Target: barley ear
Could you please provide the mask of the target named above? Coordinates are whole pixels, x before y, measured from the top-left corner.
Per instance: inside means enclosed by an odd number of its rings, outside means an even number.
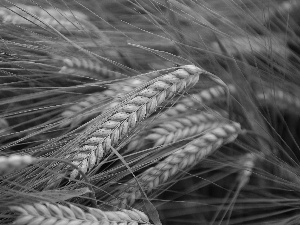
[[[11,206],[9,210],[19,213],[18,218],[14,222],[14,224],[19,225],[31,225],[35,224],[46,225],[68,225],[72,224],[81,225],[95,225],[126,224],[150,224],[149,219],[144,213],[137,210],[108,211],[104,211],[100,209],[87,207],[86,211],[72,204],[68,204],[68,207],[60,204],[55,204],[44,202],[46,203],[36,203],[32,205],[28,204],[17,206]]]
[[[249,182],[251,174],[252,174],[253,169],[255,165],[255,161],[257,157],[254,154],[248,153],[245,155],[244,155],[240,161],[240,162],[242,169],[239,174],[237,179],[240,187],[243,187]]]
[[[137,177],[142,186],[145,190],[146,193],[149,193],[160,185],[163,184],[170,179],[180,171],[188,170],[212,153],[225,144],[232,142],[236,139],[241,130],[240,124],[236,123],[225,123],[206,133],[202,136],[192,141],[183,147],[172,153],[168,157],[157,164],[157,165],[150,168]],[[125,208],[134,204],[136,200],[142,197],[142,195],[138,185],[135,179],[131,179],[126,185],[125,188],[121,187],[117,192],[115,198],[110,200],[110,204],[121,208]]]
[[[35,161],[39,160],[29,155],[11,155],[7,157],[5,156],[0,156],[0,176],[5,175],[15,170],[21,169],[31,164],[37,162]]]
[[[191,65],[184,66],[170,73],[161,76],[147,83],[142,88],[137,88],[135,94],[131,94],[123,100],[112,109],[109,109],[106,114],[106,121],[100,123],[96,129],[87,136],[77,148],[73,151],[74,155],[72,160],[74,164],[81,168],[85,172],[93,168],[102,158],[110,153],[110,146],[116,148],[121,141],[126,137],[144,120],[152,114],[166,101],[172,98],[177,94],[181,93],[198,82],[199,75],[205,72],[198,67]],[[77,171],[72,171],[71,177],[75,177],[78,175]]]

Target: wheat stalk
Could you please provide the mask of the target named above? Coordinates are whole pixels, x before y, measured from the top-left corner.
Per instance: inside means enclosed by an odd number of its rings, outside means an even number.
[[[31,225],[35,224],[46,225],[92,225],[135,224],[150,224],[148,217],[142,212],[134,209],[133,210],[111,211],[103,211],[99,209],[93,208],[89,208],[85,211],[78,207],[74,205],[70,204],[66,206],[60,204],[42,203],[36,203],[32,205],[11,206],[9,210],[16,212],[20,214],[13,224],[20,225]]]
[[[240,124],[236,123],[229,123],[225,124],[222,124],[218,127],[208,132],[202,136],[192,141],[183,147],[170,154],[167,158],[160,162],[155,166],[150,168],[137,177],[141,185],[144,189],[147,194],[160,185],[164,183],[180,171],[187,170],[191,168],[200,161],[212,153],[223,145],[230,142],[234,141],[237,137],[240,131]],[[114,199],[110,200],[111,205],[123,208],[134,204],[134,202],[142,196],[141,192],[134,178],[127,183],[127,187],[123,188],[120,188],[119,192]]]
[[[74,150],[75,156],[71,160],[80,167],[82,171],[86,172],[95,165],[96,161],[100,161],[104,155],[107,155],[110,151],[110,146],[115,147],[142,121],[156,111],[159,106],[167,100],[170,99],[187,88],[197,83],[199,78],[199,74],[204,72],[204,71],[195,66],[189,65],[191,66],[184,66],[177,70],[157,78],[152,81],[141,90],[129,97],[124,101],[117,105],[115,110],[110,110],[106,122],[102,123],[96,130],[89,134],[80,146]],[[78,175],[77,171],[73,171],[71,175],[73,177]]]
[[[166,145],[183,139],[200,133],[208,129],[213,129],[219,126],[222,121],[220,115],[216,115],[212,113],[203,112],[205,113],[200,113],[181,117],[173,119],[169,121],[163,122],[158,125],[151,130],[149,135],[146,136],[145,139],[152,140],[154,143],[154,147],[161,145]],[[225,122],[224,119],[223,117],[223,122]]]
[[[29,155],[11,155],[7,157],[5,156],[0,156],[0,176],[5,175],[15,170],[20,169],[29,165],[36,162],[37,160],[37,159]]]
[[[226,92],[223,86],[219,85],[215,86],[208,89],[203,90],[196,94],[193,94],[180,100],[180,101],[170,108],[163,112],[160,116],[160,118],[166,118],[178,115],[186,112],[191,109],[199,108],[203,108],[203,106],[213,102],[213,101],[217,101],[226,96]],[[228,85],[228,88],[233,95],[236,91],[235,87],[232,85]]]

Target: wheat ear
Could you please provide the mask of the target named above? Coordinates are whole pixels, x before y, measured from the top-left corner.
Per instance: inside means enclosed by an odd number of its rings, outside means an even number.
[[[71,57],[73,58],[66,58],[62,60],[64,64],[64,65],[59,72],[60,73],[73,74],[73,73],[77,74],[81,71],[87,71],[90,76],[97,78],[114,79],[119,78],[123,75],[122,74],[111,70],[105,66],[100,62],[93,61],[89,59],[83,58]]]
[[[222,119],[220,119],[220,115],[217,115],[213,113],[204,113],[200,113],[177,118],[166,122],[163,122],[156,127],[151,130],[149,135],[144,138],[154,142],[154,147],[161,145],[166,145],[183,139],[200,133],[208,129],[213,129],[217,127],[222,123]],[[223,123],[225,122],[223,118]]]
[[[92,115],[92,114],[96,114],[100,113],[103,109],[90,112],[82,113],[84,110],[102,102],[103,101],[108,98],[108,97],[105,92],[96,92],[98,93],[94,93],[87,97],[83,99],[79,102],[69,107],[64,111],[61,114],[62,117],[68,119],[66,118],[70,118],[69,121],[64,122],[60,124],[60,127],[64,127],[69,125],[71,124],[74,126],[79,124]]]
[[[253,154],[252,153],[248,153],[242,157],[239,164],[241,165],[242,169],[239,174],[237,179],[240,187],[244,187],[249,181],[252,174],[253,169],[255,165],[255,161],[257,157]]]
[[[83,58],[71,57],[73,58],[65,58],[62,60],[65,66],[70,67],[68,68],[73,68],[87,70],[94,72],[101,72],[101,69],[103,65],[101,62],[96,62],[89,59]]]
[[[143,145],[144,146],[146,142],[146,139],[145,141],[144,136],[140,134],[136,135],[132,138],[128,144],[128,145],[125,150],[125,154],[130,152],[133,151],[137,151],[141,149]]]
[[[141,85],[149,79],[146,78],[143,78],[139,79],[129,79],[125,81],[115,83],[111,85],[109,90],[106,90],[102,92],[95,93],[85,98],[81,101],[78,103],[71,106],[67,109],[61,114],[63,118],[70,118],[90,107],[91,107],[102,101],[109,98],[110,97],[114,98],[123,93],[123,94],[131,91],[135,88]],[[98,109],[98,107],[96,111],[88,112],[84,114],[79,115],[74,118],[69,122],[65,122],[60,126],[65,126],[70,124],[71,122],[74,126],[75,125],[80,123],[91,116],[91,115],[98,114],[106,109],[112,108],[112,107],[116,106],[117,103],[113,102],[114,103],[104,105],[103,107]]]
[[[234,141],[237,137],[241,129],[239,123],[226,123],[228,124],[223,124],[200,137],[192,141],[185,146],[176,151],[155,166],[150,168],[137,177],[144,189],[147,194],[160,185],[164,183],[180,171],[187,170],[191,168],[200,161],[212,153],[223,145],[230,142]],[[142,196],[135,179],[131,179],[127,184],[127,188],[122,188],[114,199],[110,201],[111,205],[123,208],[134,204],[134,202]]]
[[[60,204],[42,203],[36,203],[32,205],[11,206],[9,210],[21,213],[18,217],[14,222],[14,224],[19,225],[32,225],[36,224],[43,225],[109,225],[118,224],[122,225],[129,224],[150,224],[148,217],[142,212],[137,210],[107,211],[103,211],[99,209],[93,208],[89,208],[85,211],[78,207],[74,205],[70,204],[66,206]]]
[[[193,94],[180,100],[180,101],[170,108],[163,112],[160,116],[160,118],[166,118],[178,115],[186,112],[191,109],[196,108],[203,108],[203,106],[214,102],[220,100],[220,97],[221,98],[225,97],[226,93],[226,92],[223,86],[220,85],[216,86],[203,90],[196,94]],[[236,88],[232,85],[228,85],[229,90],[232,94],[236,92]]]
[[[61,115],[65,118],[69,118],[73,116],[87,108],[107,98],[107,97],[104,93],[100,92],[97,92],[83,99],[79,102],[67,108]]]
[[[77,36],[81,34],[86,35],[87,32],[101,40],[101,44],[106,44],[110,43],[109,39],[93,24],[89,20],[88,16],[80,11],[72,10],[59,10],[56,8],[44,8],[34,6],[19,4],[8,8],[0,7],[0,16],[2,19],[3,23],[10,24],[16,24],[32,26],[38,26],[43,28],[47,28],[51,27],[64,34],[68,35],[75,32]]]
[[[200,74],[205,72],[198,67],[191,65],[187,66],[183,66],[179,69],[155,79],[145,85],[142,90],[138,91],[116,106],[114,111],[109,109],[106,122],[102,123],[96,130],[90,133],[78,148],[74,150],[75,155],[71,160],[85,172],[94,166],[96,162],[101,160],[103,156],[109,154],[111,146],[115,148],[138,124],[157,110],[160,105],[177,94],[184,91],[187,88],[197,83]],[[73,177],[78,175],[77,171],[73,171],[71,175]]]
[[[7,157],[5,156],[0,156],[0,176],[5,175],[15,170],[20,169],[29,165],[36,162],[37,160],[37,159],[29,155],[11,155]]]
[[[88,20],[88,17],[84,14],[78,11],[72,10],[72,12],[66,10],[62,10],[58,11],[57,9],[53,8],[47,8],[43,9],[39,7],[20,4],[6,8],[0,8],[0,15],[2,18],[4,23],[20,24],[29,25],[37,24],[43,27],[46,27],[44,23],[46,23],[57,29],[74,29],[74,24],[78,24],[78,21],[83,22]],[[30,12],[34,16],[29,15]]]
[[[281,109],[290,111],[298,114],[298,110],[300,109],[300,99],[293,95],[289,93],[282,90],[265,89],[264,92],[261,92],[256,95],[257,99],[260,101],[261,105],[267,104],[268,105],[278,107]],[[275,102],[276,104],[273,103]]]
[[[269,50],[272,49],[272,53],[275,61],[279,57],[282,57],[282,51],[289,53],[289,51],[283,38],[276,36],[240,36],[242,37],[229,38],[225,38],[220,40],[221,43],[227,51],[229,55],[238,56],[242,54],[244,56],[248,56],[247,59],[250,60],[254,59],[252,54],[256,54],[258,56],[265,55],[269,54]],[[211,47],[216,51],[223,54],[223,51],[220,46],[218,42],[214,42]],[[274,57],[275,54],[277,57]]]

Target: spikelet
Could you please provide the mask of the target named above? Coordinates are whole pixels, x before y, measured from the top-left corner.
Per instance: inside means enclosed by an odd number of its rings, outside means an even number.
[[[134,209],[133,210],[111,211],[103,211],[99,209],[93,208],[89,208],[85,211],[78,207],[74,205],[70,204],[66,206],[58,204],[44,203],[36,203],[32,205],[11,206],[9,210],[16,212],[20,214],[13,224],[20,225],[31,225],[35,224],[46,225],[53,225],[64,224],[69,225],[73,224],[80,225],[93,225],[134,224],[150,224],[148,217],[142,212]]]
[[[160,162],[155,166],[150,168],[141,174],[138,179],[147,194],[150,192],[161,184],[165,183],[169,179],[180,171],[187,170],[191,168],[203,159],[225,144],[234,141],[237,137],[241,129],[239,124],[234,122],[232,123],[223,124],[200,137],[192,141],[185,146],[170,154],[167,158]],[[118,193],[114,199],[110,200],[110,204],[117,207],[124,208],[134,204],[135,201],[141,197],[141,193],[135,179],[131,179],[126,185],[127,187],[120,188]]]
[[[178,115],[179,114],[186,112],[191,109],[199,108],[203,108],[203,104],[204,105],[214,102],[212,101],[217,101],[225,97],[226,93],[226,91],[223,86],[218,85],[201,91],[199,93],[190,95],[191,96],[182,99],[177,103],[170,108],[168,109],[160,115],[160,118],[166,118]],[[233,95],[236,91],[235,87],[232,85],[228,85],[228,88]]]
[[[271,89],[265,89],[264,91],[257,94],[256,96],[262,106],[263,105],[267,104],[269,106],[273,107],[277,107],[280,109],[284,110],[288,110],[293,113],[299,114],[298,112],[300,108],[300,100],[298,97],[279,89],[275,90]]]
[[[121,73],[120,73],[113,71],[102,64],[101,62],[97,61],[93,61],[90,59],[74,57],[70,58],[66,58],[62,59],[64,65],[59,72],[60,73],[80,75],[84,75],[86,74],[81,72],[87,72],[86,76],[90,76],[99,79],[103,78],[108,79],[114,79],[119,78],[121,77]]]
[[[126,80],[120,82],[114,83],[111,85],[110,86],[110,90],[121,93],[119,94],[122,95],[123,95],[123,93],[129,92],[133,90],[133,89],[138,87],[144,83],[145,83],[151,79],[151,78],[144,76],[142,77],[134,78],[130,79],[126,79]]]
[[[101,72],[101,68],[103,65],[101,62],[97,61],[98,62],[93,61],[90,59],[74,57],[70,58],[66,58],[62,59],[63,62],[66,67],[71,68],[81,69],[88,70],[94,72]]]
[[[256,158],[257,158],[254,154],[248,153],[245,155],[244,155],[240,161],[240,166],[241,164],[242,169],[239,174],[237,179],[240,187],[244,187],[249,181],[254,167]]]
[[[0,156],[0,176],[5,175],[6,175],[11,172],[18,169],[22,169],[22,168],[27,166],[37,161],[37,159],[29,155],[11,155],[7,157],[5,156]]]
[[[212,112],[209,113],[205,112],[203,113],[194,114],[181,117],[168,121],[160,123],[159,125],[153,128],[150,132],[151,133],[144,138],[146,139],[154,141],[154,147],[161,145],[166,145],[183,139],[188,137],[192,137],[194,135],[199,134],[204,131],[209,129],[213,129],[219,126],[222,121],[221,116],[217,115]],[[223,123],[225,122],[223,117]]]
[[[75,157],[71,158],[74,164],[79,166],[83,172],[87,172],[87,170],[91,168],[102,159],[103,155],[107,155],[110,151],[110,146],[115,147],[142,121],[148,117],[157,110],[158,107],[167,100],[170,99],[187,88],[197,83],[200,73],[206,72],[192,65],[188,66],[182,66],[180,69],[157,78],[146,85],[142,90],[131,96],[117,106],[116,110],[112,112],[110,110],[106,122],[102,123],[96,130],[90,133],[82,143],[74,151]],[[74,170],[71,175],[73,177],[78,175],[78,172]]]
[[[137,151],[141,149],[144,145],[146,142],[146,141],[143,136],[144,135],[139,134],[137,135],[135,135],[130,141],[127,146],[127,148],[126,148],[124,153],[127,153],[133,151]]]

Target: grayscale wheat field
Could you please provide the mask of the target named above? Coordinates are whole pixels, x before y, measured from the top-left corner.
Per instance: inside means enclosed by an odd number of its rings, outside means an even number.
[[[57,0],[2,0],[0,4],[0,216],[0,224],[33,225],[107,225],[169,224],[248,225],[291,225],[300,224],[300,147],[300,72],[300,2],[296,0],[148,0]]]

